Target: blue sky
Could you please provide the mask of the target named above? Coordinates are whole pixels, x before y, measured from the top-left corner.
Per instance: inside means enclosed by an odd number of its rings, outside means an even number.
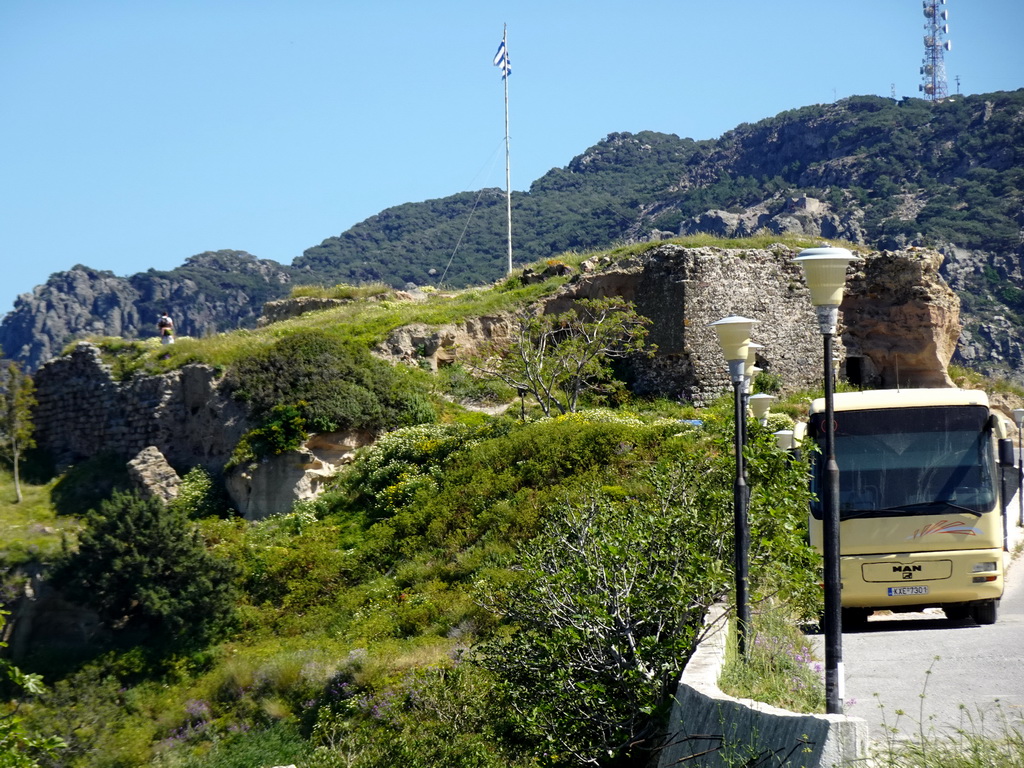
[[[0,15],[0,313],[11,310],[16,296],[77,263],[123,275],[178,266],[189,256],[209,250],[236,249],[284,263],[386,207],[504,183],[504,114],[501,76],[491,62],[506,22],[513,69],[509,84],[513,189],[520,190],[613,132],[653,130],[699,139],[715,138],[731,128],[801,106],[862,94],[917,96],[924,29],[920,0],[775,0],[512,1],[425,0],[2,0]],[[1019,0],[948,0],[951,50],[945,57],[950,92],[970,94],[1024,86],[1024,48],[1018,39],[1024,8]]]

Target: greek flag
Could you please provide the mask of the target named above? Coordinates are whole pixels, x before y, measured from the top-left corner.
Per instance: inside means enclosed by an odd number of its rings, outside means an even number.
[[[503,79],[510,75],[511,71],[511,66],[509,56],[507,51],[505,38],[500,44],[493,60],[493,64],[501,69]]]

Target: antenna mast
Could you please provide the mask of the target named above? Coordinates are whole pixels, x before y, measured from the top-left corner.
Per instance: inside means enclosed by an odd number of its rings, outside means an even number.
[[[948,97],[948,90],[944,61],[944,52],[951,50],[951,41],[945,38],[949,31],[948,20],[948,11],[945,7],[947,0],[922,0],[923,12],[926,19],[924,26],[925,33],[923,38],[925,51],[920,72],[922,79],[919,89],[927,100],[937,101]]]

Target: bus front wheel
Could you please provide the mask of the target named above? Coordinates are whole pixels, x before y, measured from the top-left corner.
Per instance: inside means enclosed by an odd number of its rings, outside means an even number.
[[[973,617],[976,622],[981,625],[988,625],[995,624],[997,620],[998,608],[998,600],[989,600],[974,605],[972,611]]]

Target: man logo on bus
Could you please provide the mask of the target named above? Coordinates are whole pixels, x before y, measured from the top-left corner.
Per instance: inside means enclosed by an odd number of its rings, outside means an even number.
[[[892,566],[893,572],[896,573],[903,573],[905,578],[911,578],[912,572],[918,572],[922,571],[922,567],[920,564],[910,565],[897,564]]]

